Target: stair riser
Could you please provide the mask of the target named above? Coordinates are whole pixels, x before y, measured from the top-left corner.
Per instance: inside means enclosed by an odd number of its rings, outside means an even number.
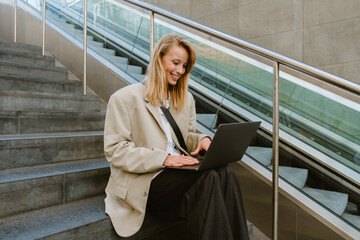
[[[12,42],[6,41],[0,41],[0,48],[2,49],[13,50],[11,49],[16,50],[28,53],[38,54],[38,55],[42,54],[42,50],[41,47],[35,46]]]
[[[16,91],[14,90],[35,94],[39,93],[39,94],[43,93],[60,95],[67,94],[65,95],[81,96],[83,92],[82,86],[79,84],[75,85],[65,84],[60,84],[48,82],[39,82],[27,80],[11,79],[0,79],[0,90],[7,90]]]
[[[115,63],[118,67],[124,71],[129,72],[127,73],[142,74],[142,68],[137,66],[128,65],[120,64]]]
[[[94,111],[100,111],[100,102],[97,100],[73,99],[60,98],[42,97],[20,96],[11,96],[0,96],[0,108],[4,111],[50,111],[70,111],[74,112],[79,111],[79,112]]]
[[[112,225],[110,218],[106,218],[96,222],[94,222],[85,226],[78,227],[68,231],[59,233],[54,235],[43,238],[43,240],[54,240],[67,239],[78,240],[89,239],[93,240],[100,239],[106,239],[110,240],[115,239],[121,240],[122,239],[127,239],[119,237],[115,231]],[[153,240],[155,239],[151,239],[145,238],[149,240]],[[129,240],[134,240],[130,238]]]
[[[28,76],[40,78],[44,78],[52,80],[58,80],[63,81],[67,79],[68,75],[67,71],[59,71],[47,69],[43,69],[29,68],[12,65],[4,64],[0,64],[0,72],[4,73],[13,74],[25,74]]]
[[[33,139],[0,141],[0,170],[22,167],[27,166],[31,166],[61,162],[76,160],[104,157],[103,142],[103,136],[98,136],[77,137],[59,138]]]
[[[33,58],[17,56],[8,54],[1,54],[0,52],[0,61],[3,62],[15,63],[19,64],[23,64],[31,66],[43,66],[45,67],[50,66],[54,66],[55,64],[55,60],[53,59],[47,59],[49,58],[43,59]]]
[[[88,198],[103,195],[109,176],[110,171],[109,168],[104,168],[93,170],[67,174],[59,173],[54,176],[45,177],[9,183],[0,184],[0,217],[5,217],[33,210],[58,205]]]
[[[88,116],[78,117],[71,118],[71,115],[67,117],[30,117],[32,118],[24,117],[19,118],[15,117],[0,117],[0,122],[4,123],[0,127],[0,135],[21,134],[44,133],[68,132],[85,131],[102,131],[104,128],[104,116],[101,115],[97,117]]]

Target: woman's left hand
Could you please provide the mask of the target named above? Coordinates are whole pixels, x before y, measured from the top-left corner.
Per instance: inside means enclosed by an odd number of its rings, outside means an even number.
[[[203,150],[207,151],[211,143],[211,139],[209,137],[205,137],[201,139],[197,147],[194,151],[189,154],[193,155],[197,155],[201,150]]]

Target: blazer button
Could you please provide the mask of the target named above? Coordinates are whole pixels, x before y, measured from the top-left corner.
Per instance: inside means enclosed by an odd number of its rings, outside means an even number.
[[[146,197],[147,196],[147,192],[144,191],[143,196]]]

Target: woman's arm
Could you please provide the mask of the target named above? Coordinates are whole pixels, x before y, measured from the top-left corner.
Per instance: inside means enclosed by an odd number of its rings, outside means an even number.
[[[119,95],[114,94],[110,99],[108,104],[105,122],[104,139],[104,149],[106,158],[112,165],[120,168],[125,171],[136,173],[154,172],[162,168],[164,162],[167,157],[167,152],[158,148],[153,148],[137,147],[133,141],[131,136],[132,131],[131,120],[127,109],[122,99]]]
[[[196,155],[201,149],[207,150],[211,142],[211,138],[210,137],[205,135],[205,134],[198,133],[196,129],[196,112],[194,100],[192,95],[189,93],[190,108],[189,117],[189,123],[187,140],[186,142],[188,150],[191,154],[192,155]]]

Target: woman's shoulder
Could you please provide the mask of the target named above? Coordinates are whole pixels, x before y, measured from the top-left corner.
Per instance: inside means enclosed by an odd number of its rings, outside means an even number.
[[[136,83],[136,84],[129,85],[122,88],[118,90],[114,93],[112,95],[110,98],[114,98],[124,100],[128,100],[136,98],[143,98],[144,94],[144,85],[140,83]]]

